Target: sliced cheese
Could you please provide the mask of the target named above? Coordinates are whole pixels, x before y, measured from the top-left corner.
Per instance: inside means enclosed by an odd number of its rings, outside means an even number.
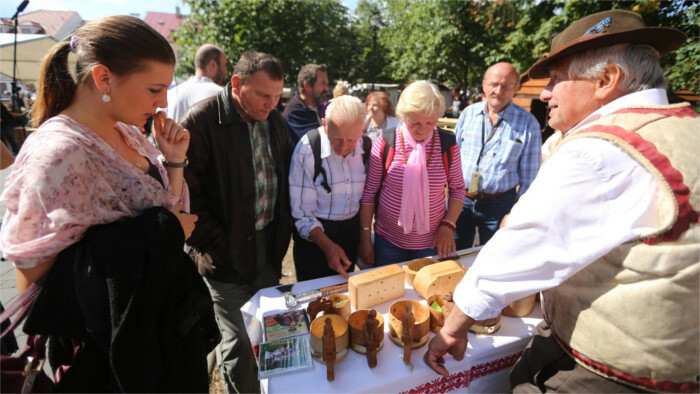
[[[396,264],[382,267],[367,272],[350,277],[348,283],[348,291],[352,306],[354,310],[365,309],[404,296],[404,288],[405,272]]]
[[[449,292],[454,292],[454,289],[464,276],[465,272],[462,266],[458,262],[451,260],[446,261],[425,266],[419,270],[413,282],[415,291],[424,298],[427,299],[436,294],[443,294]]]

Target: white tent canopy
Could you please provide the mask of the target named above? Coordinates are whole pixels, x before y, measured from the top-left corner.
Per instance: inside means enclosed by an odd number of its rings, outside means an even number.
[[[17,34],[17,59],[16,78],[26,85],[37,82],[42,59],[57,42],[54,38],[48,35]],[[12,79],[13,71],[14,47],[14,34],[10,33],[0,33],[0,73]]]

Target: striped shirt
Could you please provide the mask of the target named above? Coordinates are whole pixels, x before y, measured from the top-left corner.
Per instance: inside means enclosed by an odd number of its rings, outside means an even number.
[[[332,188],[330,194],[321,185],[324,176],[320,173],[314,182],[314,158],[307,134],[303,136],[297,144],[292,157],[289,177],[291,210],[295,225],[301,237],[310,241],[309,234],[314,228],[319,227],[323,230],[323,226],[318,219],[338,221],[352,218],[358,213],[360,201],[364,188],[366,175],[362,156],[364,152],[362,138],[358,139],[357,143],[353,151],[345,157],[339,156],[333,152],[325,132],[321,126],[319,131],[321,150],[322,168],[326,171],[328,185]]]
[[[498,115],[497,125],[491,125],[486,108],[486,102],[476,103],[466,108],[460,116],[455,131],[462,158],[462,171],[468,183],[473,173],[478,172],[482,175],[480,193],[492,194],[507,191],[520,184],[519,196],[526,192],[537,174],[541,163],[541,134],[539,125],[535,117],[524,109],[511,101]],[[486,142],[479,162],[479,156],[482,149],[482,126],[483,128],[483,138]]]
[[[442,161],[439,135],[434,131],[431,142],[426,146],[426,155],[430,155],[429,164],[427,171],[429,179],[429,225],[430,231],[422,235],[418,235],[415,230],[408,234],[404,234],[404,228],[398,225],[398,219],[401,206],[403,177],[405,168],[404,157],[408,159],[413,149],[409,144],[404,144],[404,151],[402,155],[401,139],[399,135],[395,135],[396,145],[393,158],[381,189],[374,227],[375,233],[394,245],[404,249],[413,250],[419,250],[431,247],[435,234],[446,212],[445,187],[449,188],[449,199],[455,199],[463,202],[465,198],[465,183],[462,175],[460,153],[457,145],[453,145],[450,169],[449,180]],[[369,168],[364,192],[362,197],[361,204],[374,204],[377,191],[381,182],[382,172],[382,166],[381,147],[383,143],[383,138],[381,134],[373,145],[369,161]],[[401,127],[396,128],[400,133]]]

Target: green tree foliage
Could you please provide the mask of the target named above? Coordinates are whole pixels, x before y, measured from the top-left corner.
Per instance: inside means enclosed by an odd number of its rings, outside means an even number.
[[[551,39],[576,20],[591,13],[612,9],[626,9],[639,13],[648,26],[666,26],[678,28],[686,33],[689,39],[681,49],[663,58],[662,62],[672,89],[688,88],[697,92],[700,82],[699,1],[668,1],[646,0],[627,1],[559,0],[540,1],[518,0],[360,0],[353,15],[342,5],[341,0],[184,0],[192,11],[175,35],[176,41],[183,47],[177,73],[191,73],[194,53],[201,44],[209,42],[222,46],[233,63],[244,50],[269,52],[281,60],[285,69],[287,86],[295,86],[297,72],[306,62],[325,63],[329,66],[329,78],[348,79],[351,83],[374,82],[406,82],[418,79],[427,79],[450,86],[457,86],[474,91],[488,66],[499,61],[511,61],[522,73],[550,49]],[[372,52],[372,32],[370,17],[377,15],[382,25],[376,29],[376,50]]]
[[[670,85],[674,90],[683,87],[698,90],[700,47],[698,40],[698,29],[700,22],[698,15],[698,1],[661,1],[649,0],[627,1],[557,1],[415,0],[381,0],[388,25],[380,34],[382,44],[387,50],[391,75],[395,80],[429,79],[443,83],[472,89],[481,82],[483,74],[489,65],[502,61],[512,62],[520,72],[525,72],[537,59],[550,50],[551,39],[576,20],[593,13],[611,9],[627,9],[640,14],[648,26],[666,26],[678,28],[688,34],[689,40],[680,50],[663,58],[662,62]]]
[[[386,24],[385,18],[386,12],[382,7],[382,3],[375,2],[370,0],[361,0],[357,3],[352,24],[352,28],[357,38],[355,43],[357,50],[353,52],[353,67],[348,76],[348,80],[358,83],[366,83],[377,82],[382,83],[394,81],[389,64],[391,59],[380,37]],[[379,26],[372,26],[370,21],[374,17]],[[376,38],[373,50],[373,31]]]
[[[525,1],[512,1],[498,2],[482,0],[475,1],[411,0],[384,0],[389,25],[381,34],[383,44],[388,50],[391,60],[392,76],[398,80],[427,79],[455,86],[475,88],[480,82],[487,67],[491,64],[510,59],[510,55],[501,49],[509,34],[515,30]]]
[[[177,70],[180,75],[193,73],[193,58],[198,47],[206,42],[221,46],[233,65],[244,51],[258,51],[272,54],[281,61],[285,71],[285,85],[295,87],[298,72],[302,66],[308,63],[324,63],[328,65],[328,73],[331,80],[348,75],[352,68],[352,46],[356,41],[356,35],[350,28],[349,10],[338,0],[315,0],[293,1],[265,0],[185,0],[191,11],[174,35],[176,41],[181,47]]]
[[[509,54],[513,62],[520,70],[524,70],[545,53],[549,51],[550,42],[553,37],[575,21],[589,14],[612,9],[624,9],[638,13],[648,26],[661,26],[677,28],[688,36],[688,40],[682,48],[662,58],[662,62],[670,88],[674,90],[685,88],[697,91],[699,86],[700,64],[700,45],[698,41],[700,22],[698,1],[669,1],[640,0],[636,1],[545,1],[530,5],[524,8],[516,30],[510,33],[502,50]]]

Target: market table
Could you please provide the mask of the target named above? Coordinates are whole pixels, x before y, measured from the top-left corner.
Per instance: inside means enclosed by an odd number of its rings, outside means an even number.
[[[542,321],[541,308],[537,303],[532,313],[524,318],[502,317],[500,329],[494,335],[477,335],[469,333],[467,353],[462,361],[457,361],[449,355],[445,356],[446,367],[451,374],[449,378],[445,378],[432,371],[422,360],[428,345],[412,350],[411,357],[413,368],[403,363],[402,350],[388,339],[389,323],[388,313],[391,304],[401,299],[419,300],[426,306],[426,301],[410,287],[406,285],[404,297],[372,307],[385,318],[383,348],[377,353],[377,368],[368,368],[366,357],[351,350],[346,358],[335,366],[335,381],[327,382],[325,366],[314,361],[312,369],[273,376],[260,382],[262,391],[272,393],[285,392],[446,392],[458,390],[462,392],[503,392],[509,390],[508,373],[535,331],[535,327]],[[241,308],[253,346],[257,346],[262,340],[262,315],[271,311],[287,311],[281,292],[275,288],[267,288],[259,291]],[[343,277],[338,275],[294,284],[293,294],[345,282]],[[458,260],[463,266],[471,266],[476,255],[471,255]],[[306,308],[307,302],[290,308],[291,310]],[[365,271],[350,274],[354,275]]]

